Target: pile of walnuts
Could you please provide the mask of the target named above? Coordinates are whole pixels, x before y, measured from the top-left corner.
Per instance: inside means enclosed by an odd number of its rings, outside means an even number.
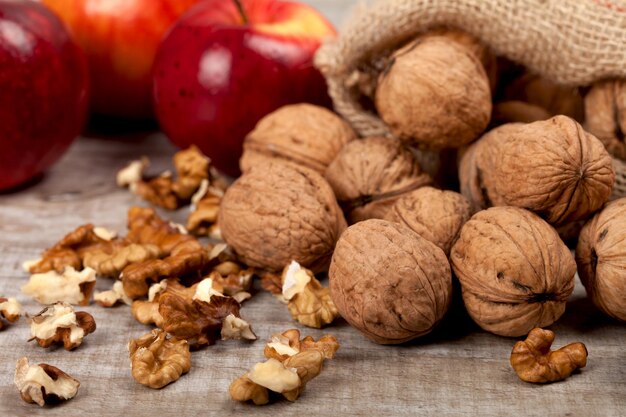
[[[586,93],[554,84],[497,57],[472,37],[454,30],[435,30],[398,47],[375,72],[366,92],[393,136],[359,138],[342,118],[327,109],[308,104],[288,105],[264,117],[246,139],[240,165],[243,174],[231,184],[212,169],[210,160],[194,147],[174,155],[175,172],[146,177],[149,160],[134,161],[118,173],[116,182],[154,205],[171,210],[191,205],[186,227],[163,219],[151,208],[130,208],[126,237],[88,224],[79,227],[24,267],[33,275],[23,291],[49,307],[31,319],[33,338],[42,346],[59,343],[72,350],[96,327],[92,317],[73,310],[70,304],[88,305],[97,276],[117,279],[110,291],[95,294],[94,300],[105,307],[126,302],[136,320],[157,328],[128,344],[133,376],[141,384],[160,389],[191,369],[191,351],[223,339],[257,339],[249,323],[240,316],[241,304],[250,297],[253,276],[261,277],[262,285],[285,303],[293,318],[307,327],[330,326],[339,315],[371,341],[382,344],[399,344],[430,333],[442,321],[453,300],[454,283],[458,281],[466,311],[481,328],[500,336],[527,337],[514,346],[509,362],[523,381],[544,383],[563,379],[586,365],[587,350],[581,342],[550,351],[555,334],[545,329],[563,316],[578,273],[593,303],[609,316],[626,322],[626,246],[626,199],[609,202],[616,177],[610,156],[625,157],[626,94],[623,80],[606,81],[590,87]],[[301,339],[296,329],[273,335],[265,349],[266,360],[229,386],[232,399],[263,404],[279,395],[293,402],[340,346],[334,336]],[[76,394],[79,382],[50,365],[29,366],[26,359],[19,362],[16,380],[24,399],[42,404],[53,374],[73,381],[68,392],[52,393],[65,400]],[[0,318],[13,323],[21,309],[12,299],[0,298]],[[440,155],[437,163],[424,163],[424,155]],[[314,276],[328,273],[329,288]],[[577,246],[574,256],[566,243]],[[200,238],[214,239],[207,246]]]

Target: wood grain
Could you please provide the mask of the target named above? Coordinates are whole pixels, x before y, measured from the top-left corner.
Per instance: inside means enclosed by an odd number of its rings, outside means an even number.
[[[528,416],[622,416],[626,414],[626,327],[606,318],[591,306],[579,282],[563,318],[551,328],[557,333],[557,346],[577,340],[584,342],[589,350],[588,366],[564,382],[541,386],[522,383],[509,366],[509,356],[514,340],[485,333],[476,327],[458,305],[433,334],[402,346],[379,346],[368,341],[343,321],[321,332],[296,326],[285,307],[257,285],[254,297],[243,306],[242,315],[251,322],[260,340],[254,343],[227,341],[193,353],[191,371],[177,382],[161,390],[152,390],[138,384],[131,378],[126,347],[128,340],[146,333],[150,329],[132,320],[127,306],[105,309],[94,305],[83,308],[94,315],[98,328],[77,351],[46,350],[28,342],[29,329],[24,319],[0,333],[0,416],[114,416],[243,415],[274,416],[278,415],[413,416],[417,415],[494,416],[517,414]],[[145,204],[114,184],[114,173],[129,160],[145,154],[152,159],[151,171],[155,173],[169,167],[173,149],[161,134],[150,134],[123,141],[106,138],[82,138],[58,164],[40,181],[23,190],[0,196],[0,295],[17,297],[31,314],[37,313],[41,307],[18,291],[28,278],[21,268],[22,261],[34,258],[68,231],[81,224],[89,222],[124,232],[127,208]],[[316,337],[326,332],[336,334],[342,346],[336,359],[327,363],[322,374],[308,385],[304,394],[296,403],[282,402],[263,407],[234,403],[228,396],[229,383],[262,358],[263,342],[272,334],[294,326]],[[27,355],[33,363],[46,362],[59,367],[81,380],[81,387],[75,399],[55,408],[43,409],[23,402],[12,382],[16,360]],[[339,22],[349,1],[310,1],[330,13],[333,21]],[[175,213],[162,213],[176,221],[184,220],[187,212],[183,209]],[[112,281],[99,280],[98,288],[107,289]]]

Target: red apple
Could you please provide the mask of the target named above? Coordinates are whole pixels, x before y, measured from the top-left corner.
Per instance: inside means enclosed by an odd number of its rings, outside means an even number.
[[[79,48],[71,39],[61,21],[45,7],[31,1],[12,1],[0,0],[0,190],[12,188],[25,182],[46,169],[61,156],[81,130],[87,111],[88,72],[85,58]]]
[[[158,46],[167,30],[178,17],[198,0],[43,0],[43,2],[58,14],[66,24],[75,39],[83,49],[88,57],[92,87],[91,107],[93,111],[98,113],[129,118],[150,118],[153,114],[151,69]]]
[[[244,137],[263,116],[286,104],[304,102],[326,105],[330,104],[324,79],[311,63],[313,55],[323,39],[337,35],[334,29],[327,20],[311,7],[299,3],[276,0],[207,0],[196,5],[180,18],[167,35],[158,51],[154,69],[154,95],[157,117],[162,129],[176,145],[184,148],[194,143],[212,159],[217,168],[231,175],[236,175]]]

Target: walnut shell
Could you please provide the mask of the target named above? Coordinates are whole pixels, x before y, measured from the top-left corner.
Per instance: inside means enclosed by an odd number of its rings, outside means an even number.
[[[563,314],[567,298],[573,292],[576,267],[572,254],[552,227],[536,215],[526,210],[513,207],[494,207],[476,214],[463,226],[458,239],[451,249],[450,259],[453,270],[461,283],[463,299],[468,312],[477,324],[487,331],[504,336],[519,336],[527,334],[532,328],[549,326]]]
[[[374,342],[382,344],[398,344],[429,333],[445,314],[450,304],[452,288],[450,266],[442,250],[403,225],[377,219],[371,219],[353,225],[342,234],[333,255],[329,273],[331,296],[341,315],[353,326]]]
[[[576,250],[576,258],[580,278],[594,304],[606,314],[619,320],[626,321],[626,276],[623,272],[626,268],[626,198],[622,198],[608,204],[602,211],[597,214],[583,227]]]
[[[585,107],[585,127],[600,140],[611,154],[622,160],[626,160],[626,145],[625,141],[626,131],[626,81],[622,80],[611,80],[597,83],[593,86],[585,97],[584,103]]]
[[[352,141],[345,146],[327,169],[325,177],[352,223],[372,218],[383,218],[398,198],[405,193],[432,182],[431,177],[423,172],[411,151],[404,147],[400,141],[392,138],[371,137],[365,139]]]
[[[430,35],[421,38],[395,52],[392,57],[390,66],[380,75],[375,97],[375,102],[379,115],[390,128],[393,134],[406,142],[417,145],[422,148],[437,149],[462,146],[476,139],[489,123],[492,107],[489,81],[483,66],[473,50],[454,40],[442,35]]]
[[[477,209],[492,206],[514,206],[528,209],[540,215],[550,223],[557,226],[584,219],[600,208],[609,199],[615,179],[611,158],[599,140],[583,130],[581,126],[572,119],[564,116],[557,116],[548,120],[525,124],[507,124],[488,132],[463,155],[459,174],[462,192]]]
[[[280,158],[313,169],[322,174],[344,145],[356,137],[354,131],[341,117],[322,107],[309,104],[296,104],[282,107],[266,116],[258,122],[254,130],[247,135],[243,144],[244,149],[240,164],[241,171],[245,173],[253,166],[273,158]]]
[[[470,204],[461,194],[451,191],[444,191],[429,187],[423,187],[404,195],[398,199],[387,215],[385,219],[406,225],[415,232],[439,247],[448,255],[453,242],[463,225],[472,216]]]
[[[339,235],[346,227],[346,222],[329,185],[317,172],[307,168],[278,161],[273,161],[252,167],[248,172],[235,181],[225,194],[222,201],[218,220],[223,238],[237,253],[242,261],[250,266],[275,271],[281,270],[293,260],[314,271],[326,270]]]

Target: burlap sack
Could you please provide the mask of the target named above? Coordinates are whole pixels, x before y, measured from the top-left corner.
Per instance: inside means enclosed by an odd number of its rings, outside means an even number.
[[[389,130],[376,114],[364,109],[360,104],[364,84],[374,82],[381,62],[400,45],[430,28],[444,26],[461,29],[480,39],[497,54],[508,58],[551,80],[565,85],[584,86],[605,78],[626,78],[626,0],[379,0],[370,5],[358,7],[343,28],[339,38],[322,46],[315,57],[315,64],[325,76],[336,110],[349,121],[361,136],[389,135]],[[614,196],[626,196],[626,163],[615,160],[617,179]]]

